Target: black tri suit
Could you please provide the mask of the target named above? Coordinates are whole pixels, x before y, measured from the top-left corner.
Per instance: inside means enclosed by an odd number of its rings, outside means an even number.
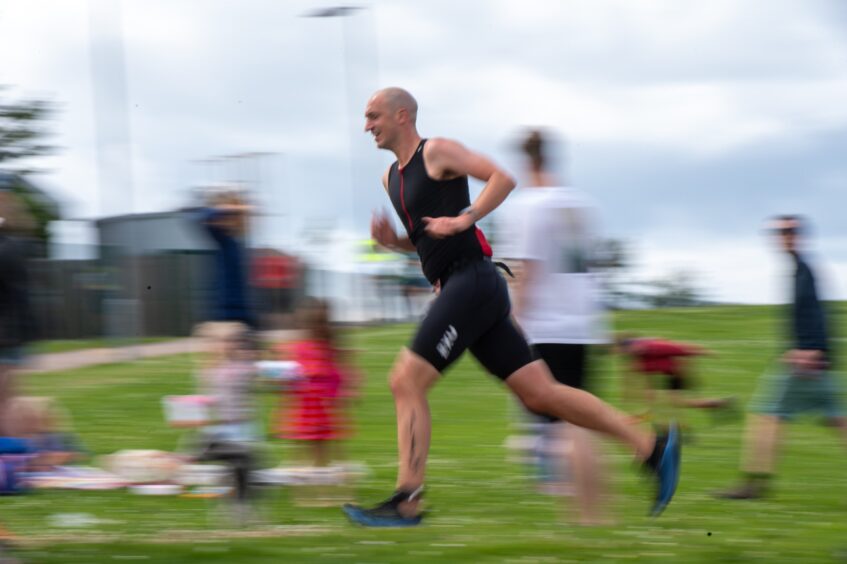
[[[420,257],[424,274],[431,284],[440,283],[440,292],[431,305],[409,348],[443,373],[467,348],[488,371],[503,380],[533,360],[528,343],[513,324],[510,315],[511,306],[506,282],[491,260],[491,249],[481,230],[475,225],[463,232],[439,240],[426,235],[423,217],[459,216],[470,204],[467,176],[441,181],[430,178],[425,169],[423,151],[426,140],[422,140],[408,164],[401,169],[396,161],[389,167],[388,190],[392,203]]]

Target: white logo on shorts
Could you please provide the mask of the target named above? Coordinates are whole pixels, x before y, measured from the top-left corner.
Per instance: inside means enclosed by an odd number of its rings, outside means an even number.
[[[454,326],[449,325],[436,348],[440,355],[445,359],[447,359],[458,335],[458,333]]]

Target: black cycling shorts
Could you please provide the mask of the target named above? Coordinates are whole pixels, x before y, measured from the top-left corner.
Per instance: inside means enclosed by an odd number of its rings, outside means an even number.
[[[532,345],[533,358],[544,360],[556,381],[560,383],[574,388],[585,389],[586,379],[586,363],[588,350],[585,344],[573,344],[546,343]],[[536,414],[537,419],[543,423],[555,423],[561,420],[552,416]]]
[[[442,282],[440,293],[432,303],[409,348],[443,373],[467,348],[488,371],[503,380],[533,360],[528,344],[511,320],[510,313],[511,308],[506,282],[489,259],[480,259],[466,264],[450,273],[449,278]]]
[[[558,382],[574,388],[585,389],[586,383],[586,365],[588,350],[587,346],[583,344],[563,343],[538,343],[532,346],[533,358],[545,360],[554,378]]]

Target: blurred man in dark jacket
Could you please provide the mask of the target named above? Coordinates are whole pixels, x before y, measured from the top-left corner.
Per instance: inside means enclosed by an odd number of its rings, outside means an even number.
[[[24,243],[21,237],[34,229],[34,222],[11,192],[1,191],[0,196],[0,436],[5,436],[6,416],[6,408],[14,392],[14,370],[23,360],[23,346],[34,338],[34,322],[29,300],[26,258]]]
[[[762,497],[767,493],[774,471],[782,423],[801,413],[815,411],[824,415],[828,423],[840,431],[847,446],[847,421],[839,404],[839,390],[833,368],[833,356],[824,307],[819,298],[814,274],[802,253],[799,240],[807,226],[799,216],[779,216],[772,221],[771,230],[778,240],[779,247],[794,263],[792,302],[789,307],[787,351],[782,355],[779,372],[765,393],[752,404],[745,437],[744,456],[742,462],[743,482],[739,487],[717,494],[724,499],[753,499]]]
[[[215,254],[213,306],[211,316],[211,321],[240,321],[255,329],[256,321],[250,298],[248,280],[249,267],[245,241],[251,208],[237,192],[233,191],[220,194],[213,198],[210,206],[196,210],[193,215],[216,244],[217,250]]]

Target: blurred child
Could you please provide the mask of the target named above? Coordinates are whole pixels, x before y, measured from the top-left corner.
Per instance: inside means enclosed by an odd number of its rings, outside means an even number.
[[[252,441],[257,439],[255,420],[256,412],[254,403],[255,371],[254,363],[256,348],[248,326],[238,322],[216,322],[203,324],[199,330],[200,335],[208,339],[211,347],[210,355],[198,375],[198,392],[211,399],[211,424],[204,429],[204,434],[220,439],[236,441]]]
[[[50,397],[30,397],[22,396],[12,399],[9,408],[9,427],[10,435],[23,441],[27,447],[27,454],[32,456],[26,466],[26,470],[39,472],[52,470],[59,466],[64,466],[79,459],[82,451],[73,435],[67,431],[67,416]]]
[[[215,322],[202,324],[196,333],[209,342],[210,351],[198,374],[198,392],[210,400],[210,412],[208,424],[202,429],[201,452],[198,458],[202,461],[213,460],[226,462],[233,470],[236,499],[241,503],[249,500],[249,476],[255,464],[255,443],[258,438],[255,421],[256,413],[254,401],[255,366],[256,347],[252,334],[246,325],[236,322]]]
[[[277,437],[300,442],[305,446],[305,455],[312,465],[318,467],[327,466],[335,458],[341,458],[339,441],[349,436],[349,420],[345,412],[350,399],[355,396],[359,378],[355,370],[350,367],[346,357],[347,353],[339,346],[338,336],[330,321],[330,308],[326,301],[308,297],[297,310],[295,320],[303,335],[300,339],[277,348],[279,354],[300,364],[301,377],[287,384],[290,394],[289,409],[285,409],[286,398],[281,399],[280,409],[277,414]]]
[[[641,384],[646,405],[650,412],[661,405],[657,398],[656,391],[664,387],[667,391],[667,404],[671,407],[679,407],[713,410],[722,409],[732,411],[736,403],[733,397],[717,398],[690,397],[686,392],[694,387],[690,363],[685,359],[706,354],[710,351],[696,345],[652,338],[638,338],[633,335],[625,334],[616,337],[615,350],[630,361],[630,374],[623,380],[628,399],[632,399],[635,378],[641,377]]]

